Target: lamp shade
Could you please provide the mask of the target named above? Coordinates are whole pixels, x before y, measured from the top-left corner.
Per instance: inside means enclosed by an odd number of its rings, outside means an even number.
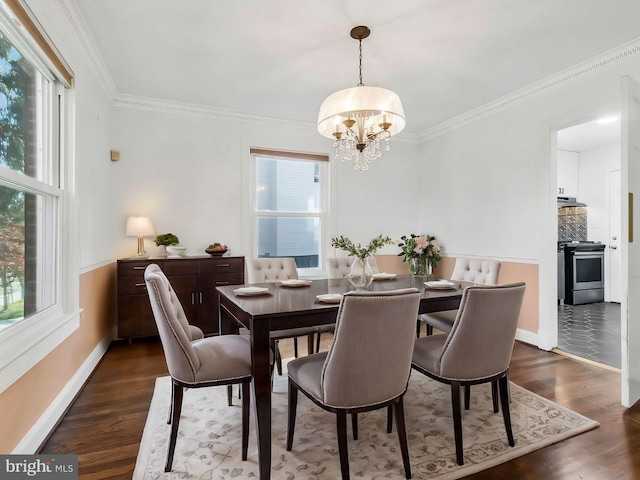
[[[155,230],[152,222],[149,216],[143,215],[145,216],[129,216],[127,220],[126,229],[126,236],[135,236],[139,237],[146,236],[155,236]]]
[[[385,88],[360,85],[355,87],[344,89],[334,93],[327,97],[321,105],[318,117],[317,126],[319,133],[326,137],[333,138],[335,130],[345,120],[359,116],[366,117],[369,124],[377,126],[382,123],[391,123],[388,130],[391,136],[401,131],[406,125],[404,110],[399,97],[396,93]]]

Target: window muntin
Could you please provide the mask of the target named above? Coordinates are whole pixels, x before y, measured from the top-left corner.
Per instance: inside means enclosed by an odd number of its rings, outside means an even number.
[[[327,187],[326,182],[327,162],[305,159],[297,159],[292,156],[284,157],[261,155],[255,155],[255,245],[254,249],[256,257],[294,257],[301,275],[317,275],[323,271],[323,235],[325,219]]]

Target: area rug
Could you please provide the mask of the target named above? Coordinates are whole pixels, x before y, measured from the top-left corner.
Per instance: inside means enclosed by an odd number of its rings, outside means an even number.
[[[598,423],[511,383],[511,415],[516,446],[508,446],[501,412],[494,415],[489,385],[472,386],[471,409],[463,412],[463,425],[465,466],[456,465],[450,399],[450,388],[413,371],[405,399],[405,410],[411,466],[414,479],[456,479],[483,470],[597,427]],[[233,406],[227,406],[226,386],[186,390],[172,472],[164,473],[164,467],[170,426],[166,423],[170,401],[170,377],[157,379],[133,477],[137,480],[162,479],[258,479],[257,454],[254,418],[252,413],[248,460],[241,461],[241,402],[235,397]],[[277,480],[333,480],[341,477],[334,414],[323,411],[299,393],[298,411],[292,452],[286,452],[287,394],[286,370],[282,377],[276,376],[272,398],[272,479]],[[405,479],[395,427],[391,434],[386,434],[386,409],[359,415],[359,439],[354,441],[349,430],[349,454],[351,477],[357,479]]]

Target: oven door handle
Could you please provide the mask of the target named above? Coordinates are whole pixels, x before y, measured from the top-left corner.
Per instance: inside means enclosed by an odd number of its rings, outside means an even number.
[[[604,256],[604,252],[600,251],[575,251],[571,254],[575,257],[593,257],[595,258]]]

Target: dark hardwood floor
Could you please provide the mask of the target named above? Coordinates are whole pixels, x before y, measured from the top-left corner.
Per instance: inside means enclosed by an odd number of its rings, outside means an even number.
[[[628,410],[620,405],[620,374],[516,342],[510,372],[511,381],[599,422],[601,427],[469,477],[476,479],[640,479],[640,403]],[[125,342],[114,342],[91,378],[58,427],[41,449],[42,453],[79,454],[79,478],[84,479],[131,479],[156,377],[168,374],[161,348],[158,340],[144,340],[129,345]],[[283,357],[292,356],[292,341],[281,342]],[[323,350],[328,347],[331,337],[325,334],[323,338]]]

